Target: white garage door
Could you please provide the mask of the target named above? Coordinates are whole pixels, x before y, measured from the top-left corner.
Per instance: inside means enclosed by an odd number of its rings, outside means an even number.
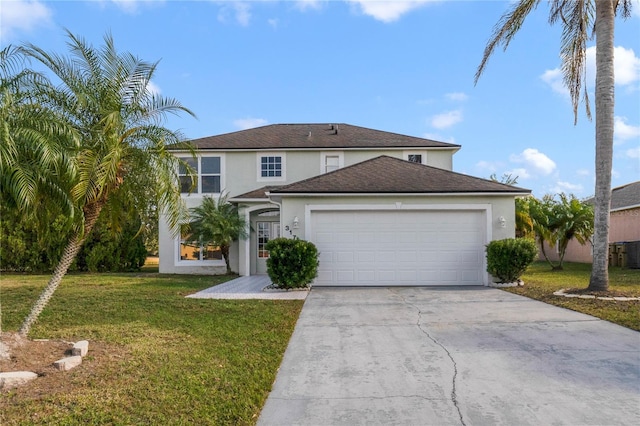
[[[316,211],[311,213],[311,241],[316,244],[320,253],[318,276],[313,284],[319,286],[369,286],[373,285],[392,286],[479,285],[483,284],[486,223],[484,212],[474,211]]]

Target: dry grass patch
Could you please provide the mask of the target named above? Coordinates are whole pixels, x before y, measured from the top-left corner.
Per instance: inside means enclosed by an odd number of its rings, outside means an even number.
[[[587,314],[636,330],[640,331],[640,301],[621,301],[594,299],[568,298],[552,294],[561,289],[575,289],[584,293],[592,293],[584,291],[588,286],[591,269],[591,264],[569,263],[564,263],[564,270],[554,272],[546,262],[537,262],[530,266],[522,278],[526,284],[522,287],[511,287],[504,290],[525,296],[551,304]],[[609,297],[640,297],[640,269],[632,269],[613,267],[609,269],[610,287],[610,292],[598,292],[597,295]]]

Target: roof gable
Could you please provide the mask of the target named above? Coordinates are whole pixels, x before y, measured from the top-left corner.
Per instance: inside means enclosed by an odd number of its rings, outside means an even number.
[[[263,150],[286,149],[337,149],[380,148],[417,148],[458,150],[461,146],[453,144],[366,128],[347,124],[274,124],[246,130],[196,139],[189,142],[195,149],[204,150]]]
[[[270,193],[279,195],[299,193],[333,194],[398,193],[434,194],[469,193],[495,193],[516,194],[531,193],[529,190],[429,166],[410,162],[387,156],[381,156],[363,162],[275,189]]]

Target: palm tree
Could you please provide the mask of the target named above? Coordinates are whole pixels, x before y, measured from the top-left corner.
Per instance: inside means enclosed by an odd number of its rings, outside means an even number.
[[[177,166],[179,160],[167,150],[167,145],[179,146],[184,141],[180,133],[165,128],[163,124],[168,114],[193,113],[173,99],[163,97],[151,91],[149,85],[158,64],[144,61],[128,53],[118,53],[110,34],[104,36],[104,45],[99,50],[67,31],[70,57],[50,54],[30,43],[24,47],[25,54],[48,68],[61,82],[55,87],[45,84],[40,95],[40,107],[49,109],[60,116],[62,122],[70,124],[79,135],[77,147],[66,152],[71,166],[65,169],[66,176],[58,183],[66,192],[75,212],[72,235],[49,282],[25,319],[19,331],[19,335],[26,336],[55,291],[97,220],[102,210],[136,197],[136,187],[152,175],[159,208],[166,216],[170,227],[177,230],[180,219],[186,212],[178,186]]]
[[[51,177],[53,173],[63,174],[59,170],[65,166],[64,148],[67,143],[76,144],[78,135],[72,127],[66,124],[55,111],[39,107],[38,88],[46,86],[47,80],[40,74],[24,67],[28,61],[20,47],[8,46],[0,50],[0,201],[4,209],[22,207],[21,215],[34,219],[40,219],[44,215],[35,215],[38,210],[35,206],[42,200],[56,200],[67,215],[72,215],[73,211],[68,199]],[[44,221],[35,220],[36,225]],[[0,311],[0,333],[2,331]]]
[[[21,207],[33,211],[39,197],[45,191],[48,199],[55,198],[60,201],[67,214],[73,214],[69,201],[53,179],[52,174],[61,175],[72,166],[65,155],[68,150],[78,145],[79,135],[55,110],[41,107],[42,88],[47,87],[48,81],[44,76],[25,67],[28,61],[23,48],[8,46],[0,51],[0,195],[4,206]]]
[[[530,211],[530,205],[534,197],[530,196],[518,197],[515,200],[515,210],[516,238],[531,238],[534,233],[534,223]]]
[[[552,25],[560,21],[562,25],[561,50],[562,69],[565,85],[568,89],[571,97],[574,115],[574,123],[577,122],[578,107],[581,97],[584,101],[588,118],[590,118],[588,92],[584,84],[586,76],[586,42],[595,34],[596,42],[595,135],[595,172],[596,176],[595,189],[595,225],[593,263],[589,286],[590,291],[608,291],[608,240],[611,188],[611,177],[613,146],[614,102],[614,32],[616,11],[621,11],[623,17],[629,18],[633,0],[549,0],[550,12],[549,21]],[[489,58],[499,45],[505,50],[522,25],[526,17],[540,4],[541,0],[518,0],[500,19],[494,28],[492,36],[485,49],[482,60],[475,75],[476,84],[485,69]]]
[[[556,205],[554,216],[556,223],[556,235],[555,239],[558,245],[559,259],[559,265],[553,269],[563,269],[563,261],[567,247],[570,241],[575,238],[580,244],[584,244],[588,242],[593,233],[593,228],[594,214],[592,205],[582,202],[573,195],[569,196],[560,193],[560,200]]]
[[[532,229],[536,240],[540,246],[540,251],[553,270],[555,267],[547,255],[545,247],[545,243],[552,247],[556,246],[557,240],[557,223],[554,212],[555,206],[555,202],[551,195],[545,195],[541,201],[531,196],[528,201],[528,205],[529,213],[532,225]]]
[[[247,228],[247,224],[244,218],[239,215],[236,207],[227,201],[227,194],[221,194],[217,202],[211,197],[205,196],[200,206],[191,209],[191,221],[184,227],[184,231],[191,234],[193,242],[197,247],[211,245],[219,247],[225,261],[228,274],[232,273],[229,260],[229,250],[231,243],[239,238],[246,238],[248,235]]]

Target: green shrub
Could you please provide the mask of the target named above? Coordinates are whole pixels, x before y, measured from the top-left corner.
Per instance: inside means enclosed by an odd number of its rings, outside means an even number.
[[[63,251],[70,238],[70,224],[67,217],[54,207],[44,210],[39,218],[42,224],[25,218],[19,211],[0,206],[0,271],[29,272],[51,272],[59,262]],[[115,232],[109,224],[106,217],[101,217],[81,249],[69,271],[112,272],[137,271],[143,266],[147,254],[143,238],[139,232],[141,220],[132,214],[124,224],[119,232]]]
[[[270,256],[267,260],[267,272],[272,282],[276,287],[285,289],[300,288],[307,287],[317,275],[318,261],[318,252],[316,246],[312,243],[307,241],[296,239],[278,238],[269,241],[266,246]]]
[[[530,239],[524,238],[496,240],[491,242],[487,245],[487,271],[494,277],[498,278],[499,282],[504,283],[509,283],[517,281],[527,268],[537,257],[537,248],[535,242]]]
[[[79,270],[93,272],[124,272],[139,271],[144,264],[147,254],[142,235],[138,231],[140,227],[140,220],[136,219],[126,223],[117,233],[109,224],[99,221],[84,244],[77,257],[77,265]]]

